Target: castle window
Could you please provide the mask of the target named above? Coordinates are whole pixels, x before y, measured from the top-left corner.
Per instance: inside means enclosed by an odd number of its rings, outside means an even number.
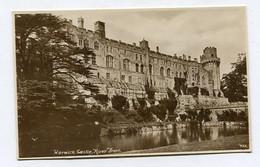
[[[100,77],[100,73],[98,71],[97,76],[99,79]]]
[[[140,67],[140,72],[143,73],[144,73],[144,67],[143,63]]]
[[[92,65],[96,65],[96,55],[94,54],[92,54]]]
[[[129,81],[131,84],[132,80],[132,76],[129,76]]]
[[[136,53],[136,60],[138,60],[138,55]]]
[[[88,48],[89,46],[89,42],[86,38],[86,40],[84,40],[84,47]],[[81,45],[80,44],[80,46],[81,46]]]
[[[214,57],[214,54],[211,54],[212,57]]]
[[[122,81],[125,81],[125,75],[122,75],[121,78]]]
[[[142,63],[142,55],[140,55],[140,60]]]
[[[113,59],[114,59],[111,55],[107,55],[106,58],[106,67],[111,67],[112,69],[113,65]]]
[[[82,41],[83,40],[79,39],[79,44],[80,48],[82,45]]]
[[[140,65],[136,64],[136,72],[139,72],[139,66]]]
[[[96,40],[96,42],[94,42],[94,48],[95,50],[99,50],[99,44]]]
[[[125,70],[129,70],[129,66],[130,62],[129,59],[123,59],[123,69]]]
[[[178,79],[178,72],[176,72],[176,76]]]
[[[163,76],[164,76],[164,68],[162,66],[160,69],[160,75]]]
[[[153,70],[153,68],[151,64],[149,64],[149,73],[152,74]]]
[[[183,73],[179,72],[179,77],[182,78],[182,74]]]
[[[167,77],[170,77],[171,71],[169,67],[167,70]]]
[[[110,79],[110,73],[106,73],[106,79]]]

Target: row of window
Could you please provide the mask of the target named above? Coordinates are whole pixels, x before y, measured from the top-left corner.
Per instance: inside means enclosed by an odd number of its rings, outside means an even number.
[[[121,75],[121,81],[126,81],[126,79],[125,75]],[[111,79],[110,74],[111,73],[106,73],[106,79]],[[132,76],[128,76],[128,82],[131,83],[132,83]],[[100,75],[98,72],[98,77],[99,79]]]
[[[113,64],[114,60],[113,56],[109,55],[107,55],[106,58],[106,67],[113,68],[114,64],[114,62]],[[125,70],[129,70],[130,68],[130,60],[128,59],[123,59],[123,69]],[[139,72],[144,73],[144,66],[142,63],[139,68],[139,64],[136,64],[136,72]]]
[[[174,63],[164,60],[153,58],[151,58],[151,62],[153,63],[154,61],[156,64],[156,61],[158,65],[160,60],[162,62],[159,64],[164,65],[169,65],[176,69],[181,70],[182,69],[187,70],[187,66],[186,66],[182,64]],[[197,68],[195,68],[195,71],[197,71]],[[194,68],[191,69],[194,70]]]
[[[86,38],[84,41],[81,39],[79,39],[79,46],[81,47],[85,46],[83,47],[89,48],[89,42]],[[99,50],[99,42],[95,41],[94,44],[94,48],[95,50]]]
[[[176,71],[175,76],[180,78],[185,77],[186,78],[187,77],[185,72],[183,75],[182,72],[177,73]],[[164,67],[161,67],[160,70],[160,76],[164,77],[165,76],[164,72],[165,73],[164,71]],[[169,67],[166,72],[166,76],[169,77],[171,77],[171,69]],[[152,74],[153,74],[153,68],[151,64],[149,64],[149,73]],[[174,73],[172,73],[173,77],[174,75]]]

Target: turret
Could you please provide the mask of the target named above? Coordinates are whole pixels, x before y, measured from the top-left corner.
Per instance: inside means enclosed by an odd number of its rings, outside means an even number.
[[[98,22],[95,22],[94,27],[95,29],[95,33],[99,35],[97,36],[100,38],[105,38],[105,23],[100,21],[96,21]]]
[[[79,17],[78,20],[78,27],[80,28],[84,28],[84,19],[81,17]]]
[[[141,42],[140,40],[140,44],[139,44],[141,48],[145,49],[149,49],[149,47],[148,40],[147,42],[144,38]],[[158,49],[158,51],[159,51],[159,50]]]
[[[218,96],[221,91],[220,90],[220,70],[219,66],[220,64],[220,60],[217,56],[217,49],[214,47],[207,47],[203,50],[203,54],[200,58],[201,63],[204,69],[205,69],[208,71],[209,71],[210,84],[212,84],[212,95],[214,92],[215,96]]]

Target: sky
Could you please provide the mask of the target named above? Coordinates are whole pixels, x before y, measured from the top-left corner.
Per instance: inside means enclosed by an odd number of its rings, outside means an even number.
[[[106,34],[107,38],[113,39],[132,44],[133,43],[139,44],[142,39],[149,40],[149,45],[151,50],[156,50],[156,46],[159,46],[161,53],[172,55],[176,54],[179,55],[185,54],[190,56],[199,60],[199,56],[203,54],[203,49],[210,46],[217,48],[217,56],[221,59],[220,70],[221,76],[231,71],[231,63],[236,62],[239,53],[247,53],[247,37],[246,14],[246,9],[243,7],[227,7],[223,8],[186,8],[150,9],[104,10],[91,10],[69,11],[56,11],[51,13],[72,20],[74,25],[78,25],[77,20],[78,17],[84,17],[84,27],[87,29],[94,30],[94,22],[99,21],[105,22]]]

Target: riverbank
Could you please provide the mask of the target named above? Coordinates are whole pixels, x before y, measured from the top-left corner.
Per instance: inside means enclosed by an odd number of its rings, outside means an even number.
[[[142,150],[137,150],[124,152],[123,154],[142,153],[167,153],[186,152],[206,151],[233,150],[249,150],[249,135],[239,135],[235,136],[225,137],[220,139],[214,140],[210,140],[197,142],[193,142],[181,144],[172,145]]]

